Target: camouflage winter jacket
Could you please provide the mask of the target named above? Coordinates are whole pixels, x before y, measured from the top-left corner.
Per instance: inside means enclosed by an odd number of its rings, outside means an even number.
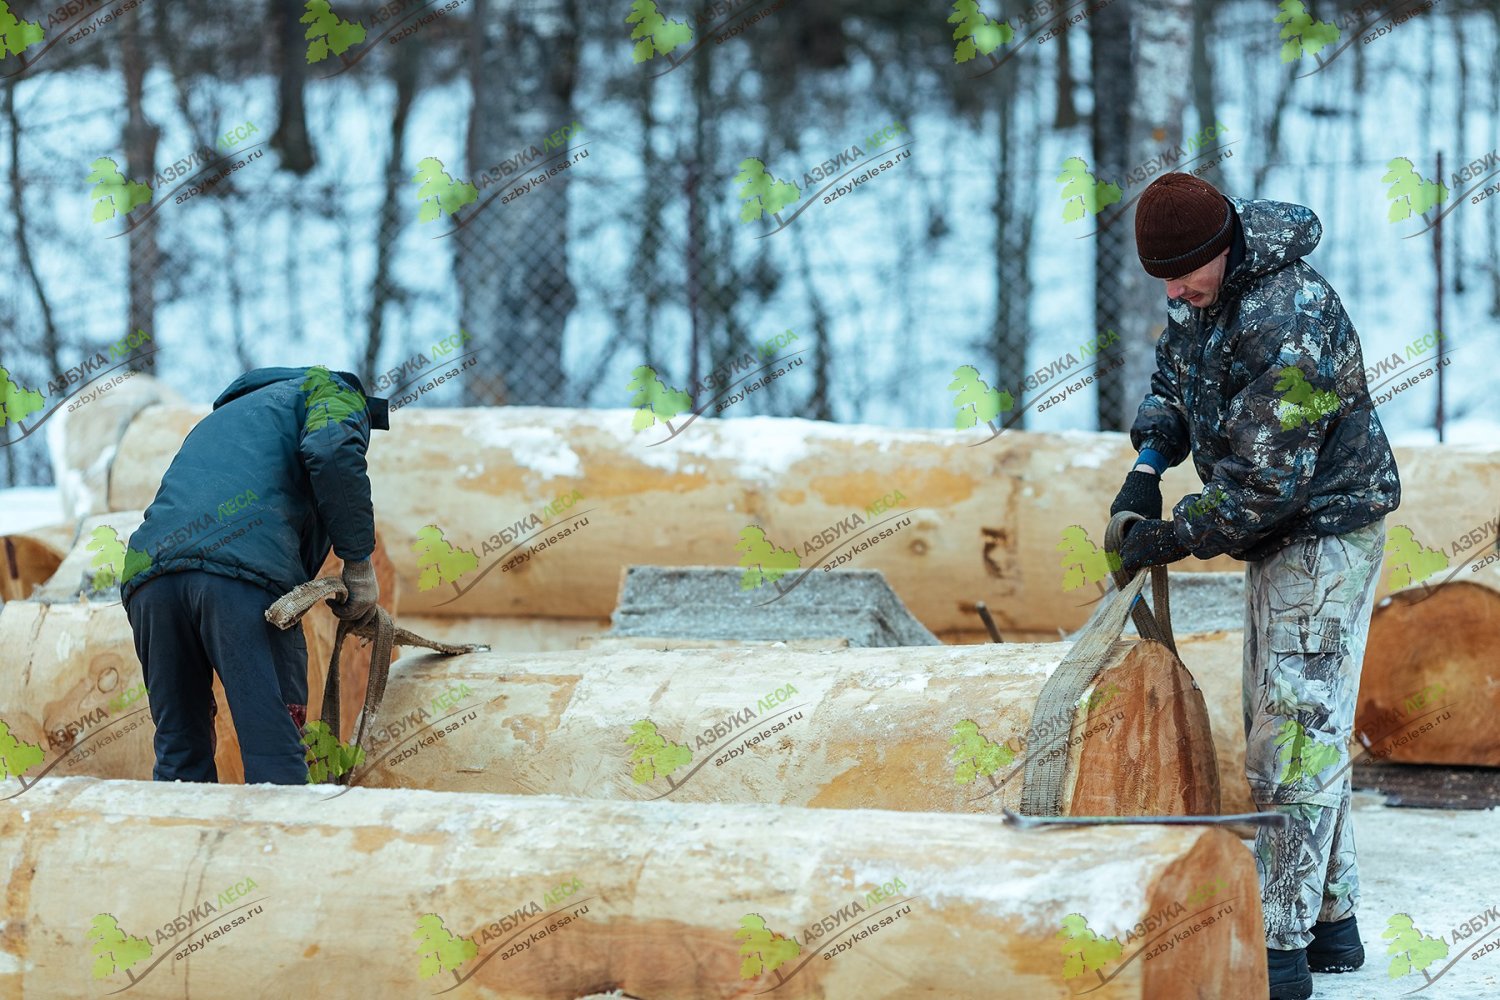
[[[1247,560],[1262,560],[1293,541],[1346,533],[1377,520],[1399,506],[1400,486],[1394,457],[1369,394],[1358,336],[1335,291],[1303,258],[1317,246],[1323,229],[1315,214],[1306,207],[1282,202],[1229,198],[1238,220],[1220,296],[1207,308],[1196,308],[1179,299],[1168,300],[1168,326],[1156,345],[1157,367],[1130,434],[1135,448],[1157,450],[1171,467],[1191,455],[1205,490],[1176,504],[1173,520],[1177,537],[1200,559],[1223,553]]]

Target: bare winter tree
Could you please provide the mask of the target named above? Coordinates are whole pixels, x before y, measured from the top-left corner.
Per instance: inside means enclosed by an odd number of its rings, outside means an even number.
[[[1190,78],[1192,0],[1140,0],[1133,6],[1137,19],[1133,27],[1136,75],[1128,121],[1127,161],[1132,168],[1185,142],[1182,126],[1188,95],[1181,82]],[[1165,326],[1165,297],[1162,282],[1144,273],[1134,248],[1134,215],[1113,227],[1127,244],[1124,263],[1117,277],[1121,324],[1115,327],[1125,348],[1121,385],[1122,393],[1112,412],[1100,410],[1100,429],[1128,429],[1134,419],[1141,396],[1147,391],[1154,366],[1154,344]]]
[[[1132,7],[1126,4],[1109,4],[1091,18],[1090,60],[1094,105],[1090,120],[1094,172],[1101,180],[1124,179],[1130,167],[1128,135],[1132,97],[1135,87],[1135,70],[1131,56]],[[1126,331],[1126,302],[1122,295],[1121,281],[1127,269],[1139,267],[1130,225],[1123,220],[1100,228],[1095,239],[1094,309],[1096,331],[1113,329],[1119,332],[1126,352],[1148,350],[1148,345],[1130,339]],[[1129,397],[1139,398],[1140,387],[1128,383],[1130,365],[1100,375],[1097,405],[1100,430],[1119,430],[1129,426],[1121,420]]]
[[[486,198],[502,189],[491,185],[467,211],[473,213],[454,237],[463,326],[487,352],[496,378],[463,380],[465,405],[561,404],[566,383],[562,362],[562,341],[566,322],[576,303],[576,293],[568,275],[568,176],[571,166],[503,205],[498,197],[486,205]],[[467,147],[468,176],[477,178],[534,146],[541,151],[546,137],[574,121],[573,93],[577,71],[577,12],[574,0],[527,0],[501,5],[474,0],[470,66],[472,98]],[[534,177],[547,168],[512,173],[499,182],[507,190]]]
[[[277,124],[269,145],[279,154],[281,168],[297,175],[305,175],[313,169],[316,161],[306,122],[304,95],[307,44],[300,20],[305,5],[299,0],[271,0],[273,25],[272,49],[277,71]]]
[[[137,19],[131,18],[125,21],[122,32],[122,70],[124,78],[127,115],[123,136],[127,163],[127,175],[131,177],[150,177],[154,175],[156,150],[160,135],[160,129],[146,118],[142,103],[148,60],[138,32]],[[156,238],[156,225],[136,227],[129,235],[128,266],[129,309],[125,328],[119,335],[126,335],[136,330],[155,331],[155,295],[159,251]]]

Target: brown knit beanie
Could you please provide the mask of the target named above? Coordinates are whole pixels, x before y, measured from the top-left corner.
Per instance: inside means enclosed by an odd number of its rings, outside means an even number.
[[[1151,183],[1140,197],[1135,214],[1136,240],[1141,264],[1148,274],[1156,278],[1171,279],[1184,276],[1208,263],[1229,246],[1232,232],[1232,206],[1211,183],[1185,173],[1174,172],[1163,175]]]

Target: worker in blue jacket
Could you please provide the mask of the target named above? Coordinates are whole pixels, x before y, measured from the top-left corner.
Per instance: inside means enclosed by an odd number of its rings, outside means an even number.
[[[192,429],[169,467],[142,523],[128,540],[130,566],[121,590],[156,725],[154,780],[216,782],[213,671],[219,673],[239,740],[247,783],[305,784],[308,774],[302,737],[307,701],[307,650],[300,628],[281,631],[263,618],[272,602],[316,574],[331,549],[343,560],[347,600],[329,603],[337,616],[362,622],[374,615],[379,591],[370,558],[376,542],[366,456],[371,428],[388,429],[388,401],[364,396],[362,383],[352,374],[313,368],[258,368],[239,377],[214,402],[212,412]]]

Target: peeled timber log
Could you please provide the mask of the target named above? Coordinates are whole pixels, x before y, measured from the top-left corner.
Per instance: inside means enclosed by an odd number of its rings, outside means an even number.
[[[153,727],[144,693],[143,674],[117,587],[94,593],[84,569],[95,555],[86,548],[94,524],[110,524],[123,540],[140,520],[140,512],[85,519],[85,531],[57,574],[37,592],[47,599],[7,602],[0,610],[0,675],[8,679],[0,694],[0,718],[17,738],[41,747],[47,758],[26,776],[28,781],[41,773],[150,780],[154,762]],[[318,719],[326,668],[330,660],[337,620],[324,604],[306,614],[301,624],[308,651],[308,720]],[[371,650],[350,638],[341,659],[340,738],[349,740],[364,698]],[[215,719],[217,772],[221,783],[243,783],[244,771],[228,701],[216,672],[212,684],[218,711]],[[399,584],[378,540],[374,558],[382,605],[394,613]],[[342,563],[331,554],[319,575],[337,575]]]
[[[404,611],[429,614],[606,618],[614,607],[619,569],[631,565],[737,565],[741,530],[757,524],[776,547],[796,550],[804,567],[851,553],[844,536],[825,546],[813,539],[858,514],[866,523],[909,509],[910,523],[854,557],[853,567],[880,569],[924,626],[950,640],[983,636],[973,602],[986,600],[1003,633],[1045,633],[1082,624],[1091,608],[1089,588],[1066,591],[1059,545],[1065,528],[1079,524],[1097,544],[1132,453],[1126,434],[1007,432],[987,442],[979,431],[908,431],[775,418],[697,419],[669,441],[663,428],[633,433],[634,411],[507,407],[399,411],[392,430],[377,435],[368,452],[378,518],[405,586]],[[1403,509],[1420,507],[1433,523],[1467,524],[1493,517],[1492,498],[1500,492],[1500,461],[1495,450],[1446,446],[1396,449],[1405,487]],[[141,412],[125,431],[109,489],[112,508],[147,504],[179,443],[206,409],[158,405]],[[476,553],[477,564],[456,582],[420,589],[419,534],[429,524],[442,531],[444,543]],[[577,490],[580,500],[543,521],[549,530],[527,527],[523,544],[500,534]],[[1169,502],[1202,491],[1194,471],[1186,464],[1168,471],[1162,489]],[[572,526],[581,514],[589,523],[509,569],[521,550]],[[1233,570],[1239,562],[1222,557],[1178,563],[1185,570]],[[871,516],[873,505],[899,491],[903,498],[892,510]]]
[[[46,757],[22,775],[28,784],[39,778],[73,775],[150,780],[154,763],[154,731],[129,621],[119,603],[48,604],[35,601],[10,601],[0,608],[0,670],[7,679],[0,697],[0,718],[15,738],[40,748]],[[243,783],[244,770],[227,700],[217,674],[212,686],[219,709],[215,719],[217,771],[220,783]],[[318,717],[323,680],[334,632],[330,626],[308,615],[302,625],[309,652],[309,720]],[[12,782],[5,795],[18,791]]]
[[[459,987],[469,996],[510,1000],[568,1000],[610,987],[653,1000],[743,997],[771,990],[788,997],[993,998],[1002,982],[1005,995],[1064,1000],[1088,989],[1102,1000],[1251,999],[1267,995],[1258,884],[1250,851],[1225,831],[1199,828],[1090,828],[1058,832],[1016,831],[994,817],[798,809],[760,805],[697,805],[478,795],[462,799],[422,792],[359,790],[329,799],[326,789],[258,786],[183,789],[78,778],[46,783],[19,805],[0,805],[8,927],[0,942],[0,994],[48,1000],[128,988],[140,999],[175,998],[232,984],[254,996],[411,997]]]
[[[464,792],[551,793],[599,798],[750,802],[821,807],[999,813],[1002,805],[1019,808],[1026,748],[1051,731],[1068,729],[1070,812],[1089,815],[1212,814],[1219,810],[1218,777],[1206,706],[1180,662],[1160,643],[1140,642],[1121,647],[1074,708],[1055,720],[1032,718],[1038,693],[1068,648],[1064,645],[850,649],[824,652],[756,647],[682,650],[611,650],[523,655],[479,653],[456,657],[410,656],[394,668],[373,733],[371,760],[354,775],[355,784]]]
[[[1500,687],[1496,651],[1500,649],[1500,565],[1474,563],[1478,570],[1458,566],[1450,581],[1446,572],[1391,595],[1373,610],[1356,715],[1356,728],[1370,741],[1360,755],[1404,763],[1500,766]]]
[[[1175,637],[1180,658],[1201,688],[1212,730],[1220,784],[1222,813],[1238,814],[1256,811],[1245,773],[1246,747],[1242,710],[1243,634],[1239,629],[1222,631],[1179,634]]]
[[[57,571],[73,542],[75,526],[70,523],[26,530],[0,536],[0,602],[24,599]]]

